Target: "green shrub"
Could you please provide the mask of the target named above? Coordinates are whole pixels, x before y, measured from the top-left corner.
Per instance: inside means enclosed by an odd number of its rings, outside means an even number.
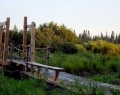
[[[68,43],[62,45],[62,52],[68,54],[74,54],[78,52],[78,50],[76,46],[72,44],[66,44]]]
[[[120,85],[120,79],[114,79],[109,82],[115,85]]]
[[[101,40],[96,40],[98,41],[89,41],[88,43],[84,44],[84,46],[86,49],[87,50],[92,52],[95,53],[108,54],[115,55],[115,56],[120,54],[120,45],[115,44],[111,43]]]
[[[112,62],[108,62],[106,63],[109,71],[114,72],[118,72],[119,71],[119,67],[120,67],[118,63],[116,61],[114,62],[113,60]]]
[[[111,88],[110,89],[110,90],[112,94],[113,95],[120,95],[120,93],[119,89]]]
[[[79,51],[85,52],[86,50],[85,46],[84,48],[83,45],[79,44],[76,44],[76,48],[77,47]]]

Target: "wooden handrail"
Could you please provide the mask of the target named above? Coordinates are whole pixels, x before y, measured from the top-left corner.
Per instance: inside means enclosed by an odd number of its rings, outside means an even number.
[[[55,74],[54,81],[57,81],[58,80],[59,72],[60,72],[65,70],[62,68],[50,66],[41,64],[34,62],[26,62],[26,71],[28,71],[28,65],[32,65],[31,66],[31,71],[33,75],[33,71],[32,70],[33,70],[33,66],[37,66],[39,68],[36,75],[37,75],[38,79],[40,76],[40,72],[41,68],[52,69],[50,70],[55,70]]]

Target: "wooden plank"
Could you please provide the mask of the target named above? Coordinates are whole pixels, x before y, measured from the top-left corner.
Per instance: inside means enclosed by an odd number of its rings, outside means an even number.
[[[12,60],[13,63],[21,64],[25,66],[25,62],[21,60]],[[9,59],[8,61],[10,61]]]
[[[54,81],[57,81],[59,75],[59,71],[57,69],[55,73]]]
[[[41,64],[34,62],[25,62],[28,64],[36,66],[39,66],[43,68],[46,68],[54,70],[64,71],[64,69],[62,68],[50,66]]]
[[[38,69],[36,73],[36,77],[40,78],[41,67],[38,67]]]
[[[0,26],[2,26],[6,25],[6,21],[4,22],[0,22]]]
[[[63,85],[61,85],[60,81],[62,80],[53,81],[53,76],[47,75],[47,79],[44,80],[47,82],[53,84],[57,86],[63,87]],[[40,79],[40,78],[35,75],[36,74],[31,74],[31,72],[27,72],[23,71],[23,74],[28,75],[26,76],[32,77],[38,79]],[[41,77],[41,79],[44,78],[45,77]]]
[[[3,26],[0,26],[0,59],[2,56],[2,38]]]
[[[27,39],[27,17],[24,17],[24,26],[23,39],[23,52],[24,60],[26,63],[26,51]]]
[[[4,44],[4,50],[3,57],[3,61],[7,61],[8,53],[8,46],[9,34],[9,30],[10,22],[10,18],[7,18],[6,27],[5,39]]]
[[[32,44],[31,49],[31,62],[35,62],[35,24],[36,23],[32,22],[31,35],[31,46]]]

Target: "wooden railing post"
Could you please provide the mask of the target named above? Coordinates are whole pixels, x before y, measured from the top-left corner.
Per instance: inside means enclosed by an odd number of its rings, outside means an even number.
[[[20,60],[20,44],[18,47],[18,55],[17,59]]]
[[[25,71],[28,72],[28,63],[26,63]]]
[[[2,56],[2,38],[3,26],[0,26],[0,59]]]
[[[46,65],[49,65],[49,57],[50,47],[47,47],[46,58]]]
[[[26,51],[27,39],[27,17],[24,17],[24,26],[23,39],[23,52],[24,60],[26,63]]]
[[[26,60],[27,62],[30,61],[30,47],[28,46],[29,47],[25,47],[27,48],[26,55]]]
[[[10,18],[7,18],[6,25],[6,31],[5,36],[4,47],[3,60],[4,62],[7,61],[8,53],[8,46],[9,34],[9,30],[10,22]]]
[[[35,27],[36,25],[33,21],[32,23],[31,27],[32,25],[31,30],[31,46],[32,44],[31,49],[31,62],[35,62]]]
[[[12,43],[10,43],[10,65],[12,62],[12,56],[13,52],[12,49],[13,51]]]
[[[4,44],[2,44],[2,61],[3,59],[3,54],[4,48]]]

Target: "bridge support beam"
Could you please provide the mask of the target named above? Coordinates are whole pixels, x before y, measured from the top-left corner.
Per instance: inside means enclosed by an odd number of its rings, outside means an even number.
[[[7,18],[6,25],[6,30],[4,43],[4,47],[3,58],[3,62],[7,61],[8,53],[8,48],[9,50],[8,46],[9,34],[9,30],[10,22],[10,18]]]
[[[32,21],[31,28],[31,62],[35,62],[35,28],[36,24],[33,22]]]
[[[23,28],[24,26],[23,39],[23,52],[24,60],[26,63],[26,51],[27,39],[27,17],[24,17],[24,24]]]
[[[0,59],[2,56],[2,38],[3,26],[0,26]]]

